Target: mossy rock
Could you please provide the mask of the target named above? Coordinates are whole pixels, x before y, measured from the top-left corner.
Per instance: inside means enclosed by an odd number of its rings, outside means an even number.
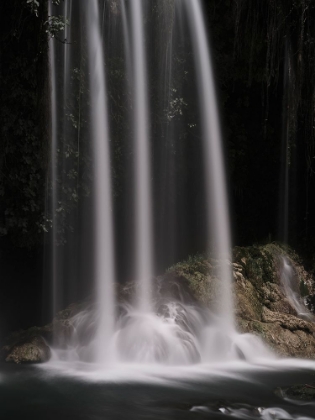
[[[250,333],[260,336],[279,356],[294,357],[315,358],[315,331],[314,324],[301,319],[294,308],[284,294],[281,280],[282,256],[288,260],[293,269],[296,280],[304,283],[304,291],[314,290],[314,282],[312,277],[304,268],[299,257],[290,249],[279,244],[271,244],[247,247],[236,247],[233,251],[233,262],[231,266],[233,270],[235,305],[235,310],[239,331],[245,333]],[[192,294],[197,301],[211,309],[215,309],[215,305],[218,300],[220,291],[220,284],[215,275],[216,267],[219,262],[211,258],[207,258],[203,255],[197,255],[175,265],[168,270],[167,275],[171,274],[186,279]]]
[[[246,277],[251,281],[261,286],[264,283],[269,282],[273,283],[278,282],[278,278],[277,271],[278,273],[279,256],[283,254],[284,250],[278,245],[272,244],[261,246],[253,246],[244,248],[238,247],[234,247],[233,260],[244,267]]]
[[[214,276],[215,262],[216,261],[207,259],[204,255],[198,255],[194,256],[191,256],[186,260],[175,265],[168,269],[167,275],[171,275],[174,277],[183,278],[187,280],[189,287],[194,298],[199,302],[207,306],[211,306],[215,301],[218,296],[219,288],[218,279]]]
[[[5,361],[14,363],[18,364],[23,363],[41,363],[46,362],[50,359],[51,355],[51,351],[49,347],[43,338],[39,336],[34,336],[29,338],[24,341],[12,346],[5,346],[1,351],[5,353]]]

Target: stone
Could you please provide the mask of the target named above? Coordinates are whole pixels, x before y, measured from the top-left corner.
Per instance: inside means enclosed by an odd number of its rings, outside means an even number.
[[[12,347],[8,346],[5,346],[4,352],[6,349],[7,353],[5,359],[6,362],[12,362],[17,364],[24,363],[41,363],[46,362],[50,359],[51,355],[51,351],[49,347],[41,336],[34,336],[24,341],[14,345]]]
[[[269,347],[280,356],[315,359],[315,324],[300,318],[285,296],[280,277],[281,269],[281,257],[285,256],[289,260],[298,281],[307,287],[310,296],[306,299],[310,309],[312,308],[312,298],[315,303],[315,286],[313,276],[305,270],[300,259],[291,249],[282,247],[276,244],[268,244],[263,246],[241,247],[234,248],[232,265],[233,273],[233,282],[235,302],[235,312],[238,330],[242,333],[249,333],[260,336]],[[169,270],[168,276],[172,275],[187,279],[192,294],[200,304],[215,310],[215,302],[218,296],[218,281],[210,268],[215,266],[215,262],[198,255],[178,264]]]

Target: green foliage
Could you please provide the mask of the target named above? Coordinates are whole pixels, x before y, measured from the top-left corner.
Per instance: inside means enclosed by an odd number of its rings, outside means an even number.
[[[49,16],[48,20],[45,22],[46,28],[47,26],[46,32],[53,38],[57,36],[60,32],[65,30],[66,25],[69,25],[69,21],[63,16],[57,15],[59,16]]]
[[[192,255],[188,256],[187,260],[185,260],[174,265],[170,267],[167,271],[168,272],[176,271],[181,272],[190,273],[194,273],[197,271],[203,274],[207,274],[209,271],[209,265],[207,264],[205,255],[201,254],[195,254],[197,255]]]
[[[38,18],[38,9],[40,5],[39,1],[37,0],[27,0],[27,4],[29,5],[31,12],[35,14]]]
[[[43,231],[47,229],[48,222],[44,216],[45,178],[47,157],[46,150],[48,144],[47,125],[48,107],[47,96],[48,92],[47,75],[47,37],[43,23],[47,17],[47,5],[45,1],[25,2],[24,6],[20,8],[20,2],[12,1],[6,16],[6,21],[2,23],[0,31],[0,45],[2,53],[2,66],[0,74],[0,81],[2,92],[0,99],[0,149],[1,153],[0,164],[0,193],[1,197],[0,212],[0,235],[8,235],[14,243],[20,246],[32,246],[39,243]]]
[[[43,233],[50,231],[52,224],[52,216],[46,213],[45,192],[49,158],[49,102],[50,98],[48,80],[48,36],[55,37],[62,31],[68,23],[63,16],[48,16],[48,2],[44,0],[26,0],[22,5],[18,0],[14,0],[6,6],[6,13],[0,29],[0,44],[2,55],[2,65],[0,75],[0,82],[2,89],[2,94],[0,98],[0,148],[1,152],[0,165],[0,193],[1,197],[0,212],[0,236],[7,235],[15,245],[31,247],[40,244],[43,239]],[[76,191],[71,191],[71,201],[77,201]],[[73,170],[67,175],[71,178],[75,177],[75,171]],[[74,152],[68,147],[67,152],[69,156]],[[55,0],[54,4],[59,5],[61,0]]]
[[[89,93],[87,86],[86,63],[83,55],[76,63],[79,66],[74,68],[71,72],[68,89],[63,90],[64,97],[61,99],[62,107],[65,118],[62,123],[58,125],[57,142],[57,155],[55,161],[55,170],[56,178],[54,183],[50,178],[48,185],[50,219],[54,221],[57,240],[57,245],[63,245],[67,243],[69,239],[76,230],[78,221],[79,206],[85,198],[89,196],[91,192],[93,169],[90,144],[90,139],[88,136],[88,125],[86,107],[88,101]],[[63,72],[57,72],[57,84],[63,86]],[[52,195],[54,191],[58,199],[55,210],[52,209]],[[58,44],[62,49],[65,46]]]

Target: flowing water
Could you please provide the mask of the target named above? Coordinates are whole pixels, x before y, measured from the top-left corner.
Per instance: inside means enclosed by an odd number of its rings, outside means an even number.
[[[57,241],[57,222],[56,218],[57,200],[57,175],[56,171],[57,157],[57,89],[55,51],[55,42],[54,38],[51,38],[49,43],[50,67],[51,93],[51,150],[50,173],[50,178],[52,186],[52,192],[50,200],[50,209],[47,209],[47,214],[51,213],[52,227],[52,235],[51,258],[52,280],[52,317],[58,308],[57,303],[57,286],[58,282],[57,277],[57,251],[56,247]],[[50,1],[49,6],[49,15],[52,16],[52,4]]]
[[[315,320],[313,315],[308,310],[300,293],[300,287],[298,275],[295,272],[289,260],[285,257],[281,257],[281,270],[280,279],[286,296],[291,305],[295,310],[298,316],[304,319],[311,321]]]
[[[153,202],[151,156],[152,139],[151,134],[149,89],[147,29],[145,16],[148,12],[148,4],[140,0],[114,2],[104,2],[101,13],[98,0],[82,1],[79,6],[68,0],[63,7],[72,15],[74,7],[79,7],[81,47],[80,51],[86,61],[86,74],[88,113],[81,118],[88,121],[87,131],[93,152],[92,193],[93,201],[92,206],[94,249],[93,273],[96,292],[96,305],[91,305],[70,320],[74,329],[66,348],[55,349],[53,361],[60,359],[76,362],[80,360],[111,364],[115,361],[151,364],[185,365],[226,360],[251,359],[254,348],[256,357],[273,357],[259,340],[248,335],[239,335],[235,330],[231,278],[231,245],[227,195],[220,125],[209,46],[200,0],[174,1],[167,7],[161,6],[159,12],[167,23],[168,31],[161,38],[159,48],[162,52],[165,39],[168,50],[161,55],[166,59],[165,74],[160,78],[165,84],[159,96],[160,105],[170,116],[173,78],[172,52],[178,54],[177,42],[183,43],[186,24],[190,34],[185,48],[193,48],[193,58],[199,108],[200,131],[203,148],[203,158],[208,252],[216,262],[216,275],[220,286],[215,310],[201,309],[180,299],[166,300],[158,294],[152,283],[154,268]],[[109,123],[109,97],[106,79],[106,52],[104,40],[107,4],[114,15],[116,44],[118,49],[119,39],[116,29],[119,16],[122,20],[122,38],[126,74],[123,87],[131,94],[130,107],[126,117],[133,122],[129,140],[132,144],[134,183],[132,190],[134,207],[133,216],[134,227],[133,246],[129,253],[134,255],[135,277],[136,286],[134,299],[127,304],[116,300],[114,288],[116,283],[115,264],[115,240],[112,193],[112,168],[113,164],[111,147],[112,128]],[[70,48],[76,48],[75,35],[71,34],[71,44],[64,44],[63,87],[64,112],[70,96]],[[55,86],[57,78],[54,48],[51,43],[52,99],[52,157],[56,160],[56,109]],[[60,299],[59,279],[54,275],[54,300]],[[64,129],[63,133],[64,141],[68,132],[65,115],[59,117],[59,123]],[[171,142],[170,135],[176,136],[176,130],[171,125],[165,136],[167,143]],[[53,208],[56,209],[58,188],[54,185]],[[57,274],[58,260],[54,259],[53,268]],[[175,219],[175,206],[168,213]],[[166,158],[171,159],[174,168],[174,156],[168,157],[166,152]],[[58,241],[54,227],[53,241]],[[70,32],[66,26],[65,34],[68,39]],[[53,182],[57,176],[52,173]]]
[[[144,41],[145,41],[143,25],[144,24],[143,13],[143,2],[140,0],[135,0],[130,3],[131,11],[132,41],[133,82],[134,88],[134,139],[135,161],[134,165],[135,169],[135,210],[136,240],[136,277],[139,284],[139,291],[137,297],[139,309],[144,312],[150,311],[151,307],[151,288],[150,283],[153,272],[153,247],[152,226],[151,177],[150,162],[149,139],[149,112],[147,76],[147,72],[146,68],[147,64]]]
[[[114,372],[110,369],[102,372],[100,366],[92,372],[78,372],[76,376],[60,365],[60,371],[32,367],[6,366],[0,369],[0,413],[2,418],[13,420],[23,418],[36,420],[44,418],[50,420],[69,418],[79,420],[152,419],[226,419],[303,420],[315,418],[315,401],[294,401],[274,393],[276,387],[295,383],[308,384],[314,379],[314,366],[309,362],[293,367],[291,361],[284,361],[273,365],[258,365],[250,367],[244,363],[216,365],[216,368],[209,366],[203,366],[199,368],[173,369],[158,368],[146,370],[137,365],[131,366],[122,365],[120,370]]]
[[[78,120],[71,116],[79,140],[75,152],[75,165],[80,166],[82,139],[92,144],[91,164],[86,146],[85,165],[80,168],[83,180],[92,178],[88,190],[90,197],[87,227],[91,234],[82,237],[92,239],[86,243],[79,235],[82,261],[80,267],[88,264],[89,247],[92,241],[93,266],[85,281],[93,285],[95,299],[83,301],[81,309],[69,321],[71,331],[65,344],[53,348],[51,361],[41,366],[0,366],[0,417],[7,419],[29,418],[54,420],[66,418],[79,420],[118,419],[225,419],[300,420],[315,419],[315,402],[296,402],[274,388],[300,383],[311,389],[314,382],[315,363],[308,361],[279,360],[255,335],[237,333],[234,322],[231,276],[231,242],[221,134],[209,45],[200,0],[176,0],[168,2],[172,7],[169,31],[165,38],[170,49],[161,55],[166,57],[165,76],[158,78],[168,84],[159,96],[161,103],[170,101],[174,92],[182,94],[184,90],[173,88],[173,72],[180,67],[177,41],[192,49],[195,82],[194,88],[203,152],[204,193],[207,213],[207,236],[208,252],[216,263],[216,274],[220,284],[216,309],[201,307],[188,299],[178,284],[165,285],[160,278],[153,281],[155,241],[153,231],[152,155],[152,134],[149,60],[147,56],[149,48],[148,10],[151,2],[138,0],[78,1],[67,0],[63,6],[74,19],[73,29],[65,31],[72,43],[64,46],[63,54],[56,54],[62,47],[50,39],[52,144],[51,153],[51,180],[53,188],[51,203],[53,227],[52,266],[54,311],[64,300],[64,287],[60,287],[60,250],[56,216],[59,210],[57,180],[57,169],[70,163],[57,163],[59,137],[68,138],[72,132],[58,108],[58,81],[63,80],[63,114],[69,102],[79,104]],[[115,15],[115,23],[121,18],[122,35],[117,37],[117,47],[123,51],[124,76],[121,80],[122,89],[128,92],[127,118],[133,123],[130,132],[132,159],[134,200],[125,213],[130,213],[134,226],[129,253],[135,256],[133,281],[123,287],[133,297],[126,302],[114,292],[117,282],[116,269],[121,260],[115,253],[115,226],[112,187],[115,168],[112,149],[115,136],[109,111],[113,101],[112,78],[120,72],[111,71],[112,56],[106,52],[106,7]],[[289,261],[283,259],[282,283],[292,304],[299,314],[301,302],[295,294],[294,271]],[[179,97],[168,106],[160,105],[174,118],[183,111],[184,99]],[[167,128],[165,138],[169,141],[178,134],[175,125]],[[175,155],[169,156],[166,147],[163,155],[175,166]],[[167,214],[175,220],[178,207],[174,206]],[[79,77],[79,93],[74,91],[74,75]],[[81,55],[78,68],[70,69],[77,55]],[[173,294],[162,293],[172,287],[177,292]],[[62,77],[58,67],[63,56]],[[169,191],[176,192],[175,181]],[[63,187],[68,187],[66,176]],[[161,5],[160,14],[166,13]],[[177,59],[172,62],[172,52]],[[65,255],[61,262],[67,263]]]
[[[222,149],[222,140],[215,88],[209,48],[204,20],[202,14],[201,2],[197,0],[185,0],[193,40],[195,59],[197,69],[201,116],[203,130],[204,160],[206,187],[206,197],[209,229],[208,238],[208,244],[214,255],[219,261],[217,274],[220,280],[221,294],[219,305],[219,318],[223,329],[234,330],[234,308],[232,294],[231,249],[230,229],[225,174]]]
[[[198,117],[199,133],[202,144],[204,201],[206,205],[206,231],[208,252],[215,264],[219,288],[215,308],[203,308],[185,298],[180,290],[176,296],[169,297],[160,292],[163,288],[156,279],[153,283],[156,241],[153,232],[153,224],[155,207],[152,182],[152,145],[161,139],[152,138],[152,103],[149,66],[149,30],[147,22],[150,2],[139,0],[105,1],[101,9],[98,0],[82,1],[78,5],[70,0],[66,5],[73,12],[79,6],[80,21],[81,53],[85,62],[83,75],[87,87],[84,95],[89,112],[82,115],[88,140],[92,145],[92,230],[94,261],[89,281],[94,278],[96,300],[85,302],[84,308],[70,319],[72,329],[66,345],[53,349],[52,359],[42,372],[49,377],[68,375],[76,380],[99,381],[129,381],[134,377],[141,381],[158,382],[165,393],[168,383],[178,389],[182,387],[182,375],[191,393],[206,374],[205,383],[210,384],[214,377],[224,384],[226,376],[246,384],[253,380],[239,372],[256,371],[257,364],[264,360],[264,367],[257,368],[260,373],[266,369],[271,376],[278,359],[256,336],[237,333],[234,324],[234,306],[232,292],[231,242],[228,203],[221,132],[209,43],[200,0],[175,0],[168,5],[172,7],[167,33],[164,37],[168,50],[162,54],[166,61],[165,74],[159,77],[167,85],[158,96],[158,107],[166,109],[168,117],[182,114],[185,103],[183,98],[177,98],[167,105],[173,93],[184,94],[184,88],[174,89],[175,78],[173,73],[179,64],[172,61],[171,55],[178,57],[180,49],[176,42],[183,43],[193,57],[193,89]],[[109,118],[112,102],[119,98],[112,86],[112,79],[119,71],[111,67],[113,60],[121,60],[106,53],[106,6],[115,15],[115,45],[122,50],[123,73],[120,88],[128,99],[125,114],[132,127],[129,133],[132,158],[132,187],[128,194],[133,196],[127,220],[134,226],[128,254],[134,257],[133,281],[129,291],[132,296],[126,303],[115,290],[117,284],[116,267],[120,265],[120,257],[115,254],[115,227],[112,186],[115,169],[113,154],[115,133],[113,120]],[[224,403],[216,416],[229,416],[243,418],[253,415],[265,419],[271,416],[269,409],[248,408]],[[54,50],[51,46],[53,146],[52,156],[56,155],[55,149],[56,101],[55,95],[56,73]],[[192,404],[185,414],[187,418],[202,415],[212,417],[214,408],[204,399],[204,404]],[[68,85],[69,62],[67,49],[64,53],[64,85]],[[166,141],[178,133],[175,126],[166,126]],[[165,152],[171,168],[176,167],[175,154],[170,156]],[[283,282],[290,275],[288,263],[284,261]],[[167,213],[175,220],[178,207],[174,205]],[[275,418],[285,415],[281,407],[275,411]],[[106,385],[103,392],[111,396],[112,390]],[[161,7],[159,12],[162,16],[170,9]],[[176,193],[175,183],[171,182],[170,191]],[[83,256],[88,252],[87,247],[82,242]],[[242,368],[234,374],[235,366]],[[220,390],[218,398],[225,398]],[[122,28],[120,37],[117,33],[118,28]]]
[[[115,308],[114,299],[115,270],[114,253],[113,218],[111,180],[111,174],[108,115],[104,66],[105,65],[100,27],[100,17],[98,1],[94,0],[87,2],[83,2],[84,7],[83,12],[86,19],[89,67],[91,134],[94,151],[94,194],[95,198],[94,207],[95,249],[95,281],[97,289],[97,326],[95,344],[95,360],[99,362],[110,363],[114,355],[109,344],[114,332],[114,312]]]

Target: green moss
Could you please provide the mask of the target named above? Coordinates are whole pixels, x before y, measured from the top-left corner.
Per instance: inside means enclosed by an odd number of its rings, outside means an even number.
[[[166,271],[172,272],[179,276],[185,277],[189,282],[190,287],[195,297],[201,302],[207,305],[213,300],[214,290],[214,277],[211,276],[212,266],[209,260],[207,260],[205,256],[201,254],[198,254],[194,256],[189,256],[188,259],[175,265],[171,267]]]
[[[272,244],[254,246],[243,248],[236,247],[234,251],[234,261],[242,265],[249,280],[254,282],[260,285],[268,282],[275,283],[277,280],[277,265],[279,256],[285,252],[280,245],[272,243]]]
[[[254,331],[255,331],[261,335],[264,336],[265,331],[262,323],[254,321],[252,324],[253,330]]]

